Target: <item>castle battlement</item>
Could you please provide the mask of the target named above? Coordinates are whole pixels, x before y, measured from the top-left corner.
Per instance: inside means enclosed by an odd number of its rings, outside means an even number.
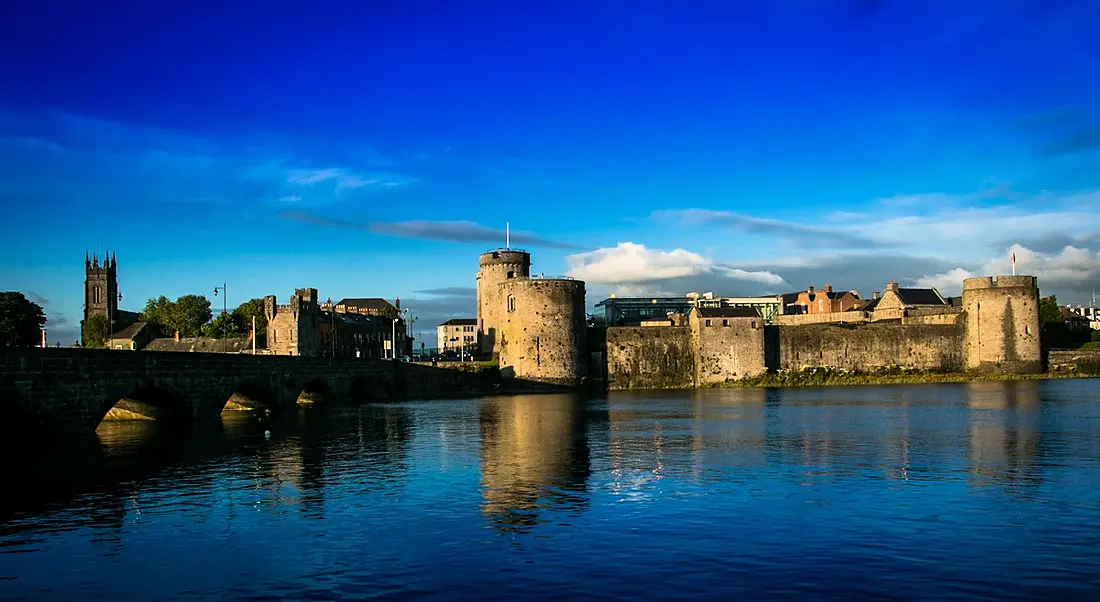
[[[994,276],[974,277],[965,279],[963,283],[963,291],[976,290],[998,288],[998,289],[1013,288],[1029,288],[1037,287],[1037,277],[1022,275],[1018,276],[1002,275],[1000,276]]]
[[[482,253],[479,257],[479,265],[483,267],[487,266],[504,265],[519,265],[525,268],[529,267],[530,263],[530,255],[527,251],[516,249],[499,249]]]

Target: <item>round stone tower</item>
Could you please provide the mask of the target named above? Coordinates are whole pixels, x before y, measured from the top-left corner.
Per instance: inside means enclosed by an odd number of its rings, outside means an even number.
[[[583,356],[586,345],[585,285],[583,281],[568,279],[539,279],[508,279],[497,286],[501,304],[499,318],[501,333],[499,340],[500,366],[502,374],[516,378],[570,386],[580,385],[586,373],[587,361]]]
[[[1032,373],[1042,371],[1042,358],[1039,335],[1039,294],[1036,276],[998,276],[967,278],[963,284],[963,304],[966,314],[965,352],[967,369],[986,372],[1019,373]]]
[[[504,305],[499,296],[499,284],[511,280],[528,278],[530,274],[530,254],[524,250],[498,249],[481,254],[479,258],[479,270],[477,274],[477,326],[481,350],[485,354],[491,354],[499,351],[500,327],[498,317]]]

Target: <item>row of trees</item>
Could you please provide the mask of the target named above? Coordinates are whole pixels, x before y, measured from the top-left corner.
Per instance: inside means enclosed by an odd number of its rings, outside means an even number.
[[[248,335],[255,317],[257,341],[261,346],[266,339],[266,320],[263,298],[253,298],[227,313],[221,313],[214,319],[209,300],[199,295],[184,295],[173,301],[163,296],[148,301],[139,319],[149,323],[157,330],[156,336],[171,336],[178,331],[181,337],[203,336],[217,338],[228,338]],[[47,319],[43,308],[19,292],[0,292],[0,347],[29,347],[39,345]],[[104,347],[110,334],[110,325],[105,315],[96,314],[84,322],[82,335],[86,347]]]
[[[257,342],[261,347],[266,339],[266,319],[262,298],[250,299],[228,313],[220,313],[214,318],[209,299],[200,295],[184,295],[173,301],[164,296],[148,300],[138,320],[148,323],[155,329],[154,337],[173,336],[177,331],[181,337],[195,337],[230,338],[248,335],[255,317]],[[98,348],[104,346],[109,336],[109,323],[105,315],[94,315],[84,322],[83,333],[84,346]]]
[[[258,340],[263,340],[266,334],[266,321],[263,299],[255,298],[242,304],[228,313],[220,313],[214,318],[211,308],[211,303],[206,297],[199,295],[184,295],[173,301],[164,296],[149,300],[141,314],[141,320],[154,325],[160,331],[158,335],[167,336],[179,331],[180,337],[192,337],[203,336],[215,338],[229,338],[247,335],[251,330],[253,318],[255,318]]]

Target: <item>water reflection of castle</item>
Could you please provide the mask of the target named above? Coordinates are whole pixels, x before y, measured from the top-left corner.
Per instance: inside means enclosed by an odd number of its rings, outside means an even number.
[[[543,512],[549,510],[580,511],[586,506],[589,463],[588,427],[583,402],[572,395],[540,395],[489,399],[483,402],[480,409],[482,511],[495,527],[508,531],[523,531],[545,520]]]
[[[970,412],[968,430],[968,456],[972,480],[974,484],[991,483],[1037,486],[1042,480],[1038,460],[1041,453],[1040,384],[1035,381],[1012,382],[974,382],[966,384],[966,394]]]

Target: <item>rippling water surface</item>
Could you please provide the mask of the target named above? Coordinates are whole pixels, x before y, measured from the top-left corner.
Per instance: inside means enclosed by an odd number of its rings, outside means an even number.
[[[1100,380],[787,390],[737,390],[611,395],[606,399],[530,396],[376,405],[268,420],[244,413],[180,432],[145,423],[104,423],[95,441],[52,447],[47,454],[6,454],[7,477],[0,505],[0,599],[80,599],[125,600],[373,597],[392,600],[631,599],[1100,599]]]

